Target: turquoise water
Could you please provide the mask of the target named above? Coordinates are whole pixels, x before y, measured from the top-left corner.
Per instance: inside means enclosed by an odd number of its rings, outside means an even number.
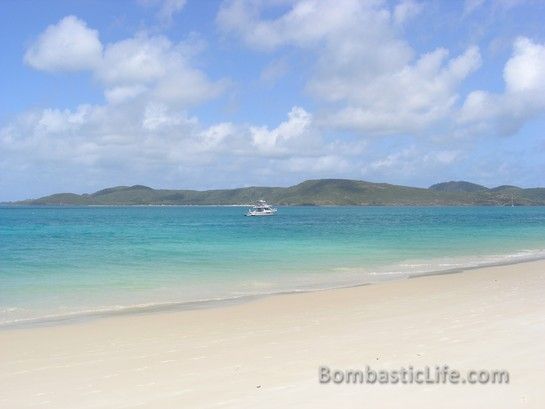
[[[244,207],[0,207],[0,323],[97,311],[115,311],[129,307],[221,299],[358,284],[405,277],[409,275],[462,267],[538,258],[545,255],[545,207],[296,207],[280,208],[276,216],[265,218],[244,218]]]

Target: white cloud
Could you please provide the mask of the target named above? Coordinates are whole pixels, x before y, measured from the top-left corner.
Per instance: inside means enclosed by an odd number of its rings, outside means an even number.
[[[192,66],[193,59],[203,48],[203,42],[193,35],[184,41],[175,44],[163,35],[150,35],[144,32],[138,33],[133,37],[107,44],[105,47],[100,43],[97,30],[88,29],[86,23],[73,16],[68,16],[55,25],[48,27],[35,43],[31,45],[25,56],[25,61],[37,69],[50,70],[91,70],[94,76],[105,88],[104,93],[107,101],[113,104],[117,104],[135,99],[150,100],[183,108],[197,104],[216,97],[224,91],[227,85],[225,80],[213,82],[200,70]]]
[[[326,119],[333,125],[369,133],[401,133],[405,132],[418,133],[434,123],[447,117],[452,111],[457,100],[457,89],[460,83],[469,74],[479,67],[481,59],[478,49],[472,46],[463,54],[447,61],[448,52],[442,48],[422,56],[413,64],[409,64],[399,70],[379,75],[371,82],[354,80],[351,87],[348,82],[343,83],[344,88],[336,90],[339,99],[347,101],[347,106],[332,114]],[[320,92],[325,93],[334,84],[321,84]]]
[[[302,149],[309,149],[316,145],[315,134],[312,129],[312,115],[300,107],[293,107],[288,115],[288,120],[280,124],[275,128],[270,130],[266,127],[251,127],[250,129],[253,145],[259,153],[270,155],[284,155],[299,151]]]
[[[459,159],[461,152],[456,150],[443,150],[434,153],[427,156],[431,160],[437,163],[445,165],[449,165]]]
[[[217,16],[217,22],[223,31],[238,35],[245,43],[257,49],[268,50],[284,45],[308,46],[317,45],[332,33],[350,30],[353,27],[347,27],[347,23],[351,26],[357,21],[359,16],[369,11],[375,10],[376,6],[382,2],[376,1],[362,2],[358,0],[342,0],[335,2],[312,0],[287,2],[290,6],[287,11],[276,19],[261,19],[260,14],[266,6],[272,4],[261,1],[234,0],[223,2]],[[388,14],[383,16],[389,18]]]
[[[507,63],[504,70],[504,78],[508,92],[514,93],[521,92],[540,93],[545,92],[545,45],[533,43],[529,38],[520,37],[514,42],[514,51],[512,56]]]
[[[413,0],[402,0],[395,6],[393,15],[394,17],[394,22],[397,24],[403,24],[407,21],[419,14],[423,9],[423,5],[420,3]]]
[[[201,131],[200,135],[202,150],[205,151],[222,151],[223,149],[228,143],[227,138],[233,138],[237,131],[234,125],[230,123],[220,123],[211,126]]]
[[[267,5],[263,2],[234,0],[224,2],[217,16],[217,22],[223,31],[237,36],[250,47],[266,51],[288,46],[300,48],[315,54],[316,62],[306,86],[308,92],[322,104],[321,125],[350,129],[366,134],[419,133],[452,114],[458,99],[458,89],[462,81],[480,66],[481,60],[478,48],[470,47],[462,54],[450,59],[448,50],[440,48],[415,58],[413,49],[401,36],[396,27],[422,11],[423,5],[411,0],[402,0],[391,10],[385,1],[344,0],[336,2],[313,0],[287,2],[272,19],[267,17]]]
[[[152,97],[165,102],[185,106],[191,106],[218,97],[228,86],[228,81],[225,80],[216,82],[212,82],[199,70],[188,67],[181,68],[174,71],[158,82],[151,95]]]
[[[81,105],[76,111],[52,109],[44,109],[36,124],[36,131],[40,134],[63,134],[69,131],[78,129],[83,124],[87,121],[91,112],[91,107],[87,105]]]
[[[169,60],[174,57],[170,53],[172,46],[171,42],[163,36],[150,37],[145,34],[140,34],[135,37],[127,39],[107,45],[104,55],[104,58],[96,72],[98,78],[106,84],[128,84],[152,82],[164,76],[167,70],[167,66],[170,62]]]
[[[148,89],[144,86],[140,85],[136,85],[130,86],[116,86],[105,90],[105,96],[107,101],[112,104],[116,104],[124,102],[132,99],[144,93]]]
[[[457,161],[461,159],[462,153],[458,150],[429,149],[429,148],[423,149],[414,145],[412,145],[399,151],[390,153],[385,156],[373,161],[368,165],[364,165],[364,173],[368,174],[372,173],[378,177],[384,178],[388,175],[397,177],[402,176],[409,179],[423,172],[432,172],[450,166]]]
[[[236,166],[237,172],[255,167],[256,163],[272,160],[275,166],[285,166],[282,172],[289,172],[305,163],[309,173],[341,168],[347,161],[340,159],[338,145],[322,143],[320,132],[314,128],[311,115],[302,108],[293,106],[286,119],[273,128],[238,125],[226,122],[206,126],[184,112],[177,111],[164,104],[150,102],[142,105],[139,100],[135,102],[100,106],[82,105],[74,110],[62,110],[46,109],[27,113],[0,130],[0,150],[5,153],[10,166],[26,163],[29,169],[39,168],[62,172],[72,167],[89,174],[103,175],[107,184],[112,184],[106,177],[124,177],[144,176],[151,171],[156,175],[182,175],[194,171],[193,167],[210,169],[216,166]]]
[[[58,110],[46,109],[25,114],[1,131],[0,146],[4,149],[12,152],[11,159],[31,163],[41,164],[45,167],[62,168],[70,164],[84,164],[95,170],[114,165],[129,170],[145,169],[158,164],[172,165],[172,157],[178,150],[185,154],[176,157],[180,162],[191,161],[193,141],[188,143],[196,133],[197,121],[183,113],[176,112],[155,103],[150,103],[144,106],[125,104],[118,106],[109,105],[99,106],[82,105],[74,110]]]
[[[163,35],[152,35],[142,32],[132,37],[102,46],[96,31],[88,28],[84,22],[74,17],[67,17],[47,29],[28,49],[25,60],[35,68],[46,70],[89,70],[98,83],[104,87],[105,103],[101,105],[81,105],[73,109],[62,110],[50,108],[26,112],[0,130],[0,151],[7,153],[1,165],[27,172],[33,172],[48,180],[62,180],[64,174],[79,174],[78,180],[101,185],[113,183],[115,179],[148,178],[150,174],[173,178],[193,173],[192,166],[209,166],[230,141],[223,140],[234,126],[227,124],[217,124],[207,127],[186,112],[188,108],[219,95],[228,86],[225,80],[211,81],[203,71],[194,67],[194,60],[205,44],[194,35],[176,44]],[[245,149],[251,146],[249,129],[244,129]],[[91,43],[95,46],[79,47]],[[83,52],[92,48],[94,52]]]
[[[185,115],[181,114],[175,114],[169,111],[167,106],[162,104],[151,103],[146,106],[143,117],[142,124],[143,131],[157,131],[174,128],[186,123],[187,120]]]
[[[480,133],[495,133],[503,135],[509,135],[514,133],[529,119],[545,111],[545,44],[538,44],[527,38],[521,37],[514,42],[512,55],[505,65],[503,76],[505,84],[505,89],[503,93],[499,94],[478,90],[471,92],[467,97],[458,115],[458,123],[465,127],[459,132]]]
[[[106,47],[103,61],[96,73],[97,77],[104,83],[117,89],[121,86],[125,90],[141,90],[145,87],[150,90],[148,96],[163,102],[187,106],[196,104],[216,97],[224,90],[227,85],[225,81],[211,82],[203,72],[191,66],[191,59],[195,49],[202,47],[200,43],[191,40],[185,43],[174,44],[164,36],[149,36],[145,34],[140,34],[134,37],[111,44]],[[132,93],[124,93],[123,97],[128,96]]]
[[[167,179],[192,174],[199,168],[232,168],[237,172],[266,163],[273,169],[285,174],[303,166],[309,174],[345,169],[348,162],[339,155],[361,152],[361,141],[352,144],[338,140],[325,143],[312,115],[301,107],[292,107],[285,120],[272,127],[250,124],[238,125],[227,122],[205,125],[187,113],[188,107],[219,95],[228,85],[225,80],[212,81],[200,70],[193,66],[192,61],[204,46],[196,36],[175,44],[165,36],[141,32],[132,37],[97,47],[100,51],[91,64],[78,68],[90,70],[97,82],[104,86],[105,101],[103,105],[81,105],[71,110],[45,109],[28,112],[0,130],[0,150],[9,153],[9,165],[2,162],[2,166],[16,167],[26,162],[26,171],[36,168],[44,169],[43,177],[55,178],[58,171],[80,172],[85,180],[106,180],[101,184],[111,184],[115,178],[142,177],[146,180],[148,174],[162,175]],[[277,60],[272,73],[268,77],[279,77],[285,67],[285,60]],[[47,41],[48,47],[56,48],[55,36]],[[49,66],[60,70],[60,62],[51,60]],[[94,34],[98,42],[98,32],[87,29]],[[85,23],[77,19],[79,26],[85,27]],[[29,50],[39,48],[36,42]],[[56,25],[63,26],[63,20]]]
[[[545,111],[545,46],[524,38],[518,39],[504,71],[505,92],[496,94],[479,89],[462,99],[460,84],[482,64],[479,48],[470,46],[456,54],[442,47],[418,55],[405,39],[403,25],[428,5],[405,0],[395,2],[348,0],[334,2],[314,0],[281,0],[273,2],[236,0],[224,2],[216,20],[224,32],[239,37],[247,46],[266,54],[272,62],[261,71],[260,80],[270,83],[285,75],[288,65],[296,66],[292,55],[302,56],[303,71],[310,70],[305,89],[316,109],[312,111],[294,105],[285,117],[267,125],[251,123],[239,124],[228,122],[204,124],[187,112],[195,105],[219,96],[229,85],[229,81],[210,79],[196,61],[206,44],[194,35],[179,43],[155,32],[142,32],[116,42],[101,44],[98,33],[76,17],[68,17],[47,29],[28,50],[24,61],[39,70],[86,70],[104,90],[105,102],[101,105],[82,105],[70,110],[44,109],[27,112],[0,130],[0,167],[50,180],[80,171],[75,179],[101,186],[122,183],[145,183],[175,186],[228,186],[257,182],[293,181],[293,177],[336,176],[398,180],[449,168],[463,160],[466,140],[451,138],[446,148],[444,135],[498,132],[506,135],[517,130],[526,120]],[[77,38],[86,38],[81,49],[70,41]],[[391,138],[369,138],[374,134],[391,134]],[[75,28],[80,33],[72,38],[68,33]],[[70,47],[61,47],[68,36]]]
[[[72,71],[89,69],[91,70],[97,67],[101,60],[102,56],[102,45],[97,31],[87,27],[86,23],[74,16],[67,16],[59,21],[57,24],[51,25],[41,34],[26,52],[24,58],[25,62],[34,68],[49,71]]]

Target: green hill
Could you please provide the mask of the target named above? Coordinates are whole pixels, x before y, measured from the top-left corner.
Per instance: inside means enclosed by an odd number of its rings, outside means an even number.
[[[489,190],[489,189],[481,185],[476,184],[464,181],[451,181],[449,182],[445,182],[433,185],[428,188],[435,191],[450,192],[469,192],[471,193],[476,192],[480,192]]]
[[[427,189],[380,183],[341,179],[322,179],[306,181],[291,187],[254,187],[206,191],[155,189],[143,185],[111,187],[91,194],[60,193],[36,199],[20,201],[14,204],[33,205],[236,205],[252,203],[261,198],[276,205],[397,205],[401,206],[420,205],[426,206],[441,205],[508,205],[512,202],[516,205],[545,205],[545,188],[522,189],[515,186],[502,186],[491,189],[467,182],[447,182],[434,185]]]
[[[516,186],[508,185],[502,185],[491,189],[489,190],[497,192],[506,191],[510,191],[514,192],[519,191],[524,189],[521,188]]]

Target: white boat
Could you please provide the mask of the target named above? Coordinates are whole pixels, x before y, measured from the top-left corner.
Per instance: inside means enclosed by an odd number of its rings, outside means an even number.
[[[277,210],[277,209],[272,207],[269,205],[263,200],[259,200],[256,205],[252,206],[252,208],[250,208],[246,214],[246,216],[271,216],[275,214]]]

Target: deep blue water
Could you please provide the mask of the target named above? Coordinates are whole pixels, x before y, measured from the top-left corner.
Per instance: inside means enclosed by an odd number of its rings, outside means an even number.
[[[276,216],[265,218],[244,218],[245,208],[235,207],[0,207],[0,322],[78,312],[116,309],[130,306],[222,298],[372,282],[430,271],[539,257],[545,253],[545,207],[296,207],[280,208]]]

